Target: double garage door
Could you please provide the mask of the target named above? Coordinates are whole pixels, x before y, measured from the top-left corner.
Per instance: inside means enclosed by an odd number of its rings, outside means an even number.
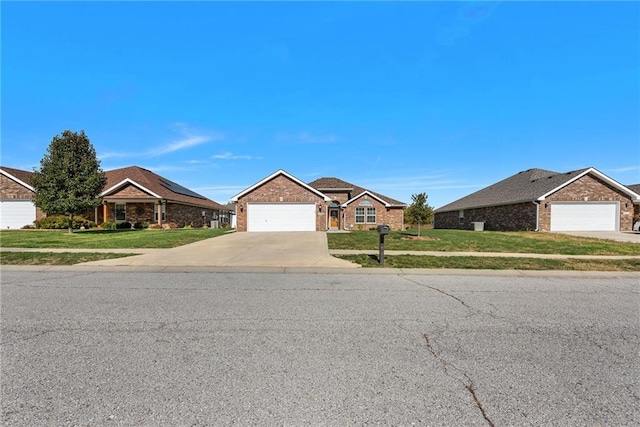
[[[36,218],[36,210],[34,205],[31,201],[19,200],[10,200],[8,201],[4,200],[0,202],[0,229],[19,229],[26,225],[31,225]]]
[[[619,222],[618,218],[619,214],[618,202],[605,202],[599,203],[591,202],[589,203],[557,203],[551,205],[551,231],[617,231]]]
[[[316,207],[315,203],[247,203],[247,230],[251,232],[284,231],[316,231]]]

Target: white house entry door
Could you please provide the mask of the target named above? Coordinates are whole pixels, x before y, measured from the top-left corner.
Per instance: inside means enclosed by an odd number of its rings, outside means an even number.
[[[617,231],[619,228],[618,214],[619,210],[618,202],[586,202],[582,203],[551,203],[551,231]]]
[[[279,231],[316,231],[316,207],[315,203],[247,203],[247,231],[252,232]]]

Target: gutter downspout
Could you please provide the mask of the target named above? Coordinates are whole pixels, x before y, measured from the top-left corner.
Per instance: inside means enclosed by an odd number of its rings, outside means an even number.
[[[540,207],[540,203],[536,201],[532,201],[533,204],[536,205],[536,226],[535,230],[536,232],[539,231],[539,217],[540,213],[539,211]]]

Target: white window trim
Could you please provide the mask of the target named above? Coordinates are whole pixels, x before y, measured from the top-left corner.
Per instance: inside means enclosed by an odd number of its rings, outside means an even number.
[[[114,206],[114,218],[116,222],[125,222],[127,217],[127,212],[126,203],[115,203]],[[124,207],[123,212],[124,210],[124,219],[118,219],[118,206],[122,206]]]

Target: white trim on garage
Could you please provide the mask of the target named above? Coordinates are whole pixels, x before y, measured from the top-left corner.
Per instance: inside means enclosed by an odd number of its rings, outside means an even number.
[[[32,225],[36,218],[36,208],[32,201],[28,200],[2,200],[0,203],[0,229],[19,229],[26,225]]]
[[[247,204],[247,231],[251,232],[290,231],[316,231],[316,203],[258,203],[252,202]]]
[[[619,231],[619,217],[620,207],[619,202],[556,202],[551,204],[551,218],[550,231]]]

